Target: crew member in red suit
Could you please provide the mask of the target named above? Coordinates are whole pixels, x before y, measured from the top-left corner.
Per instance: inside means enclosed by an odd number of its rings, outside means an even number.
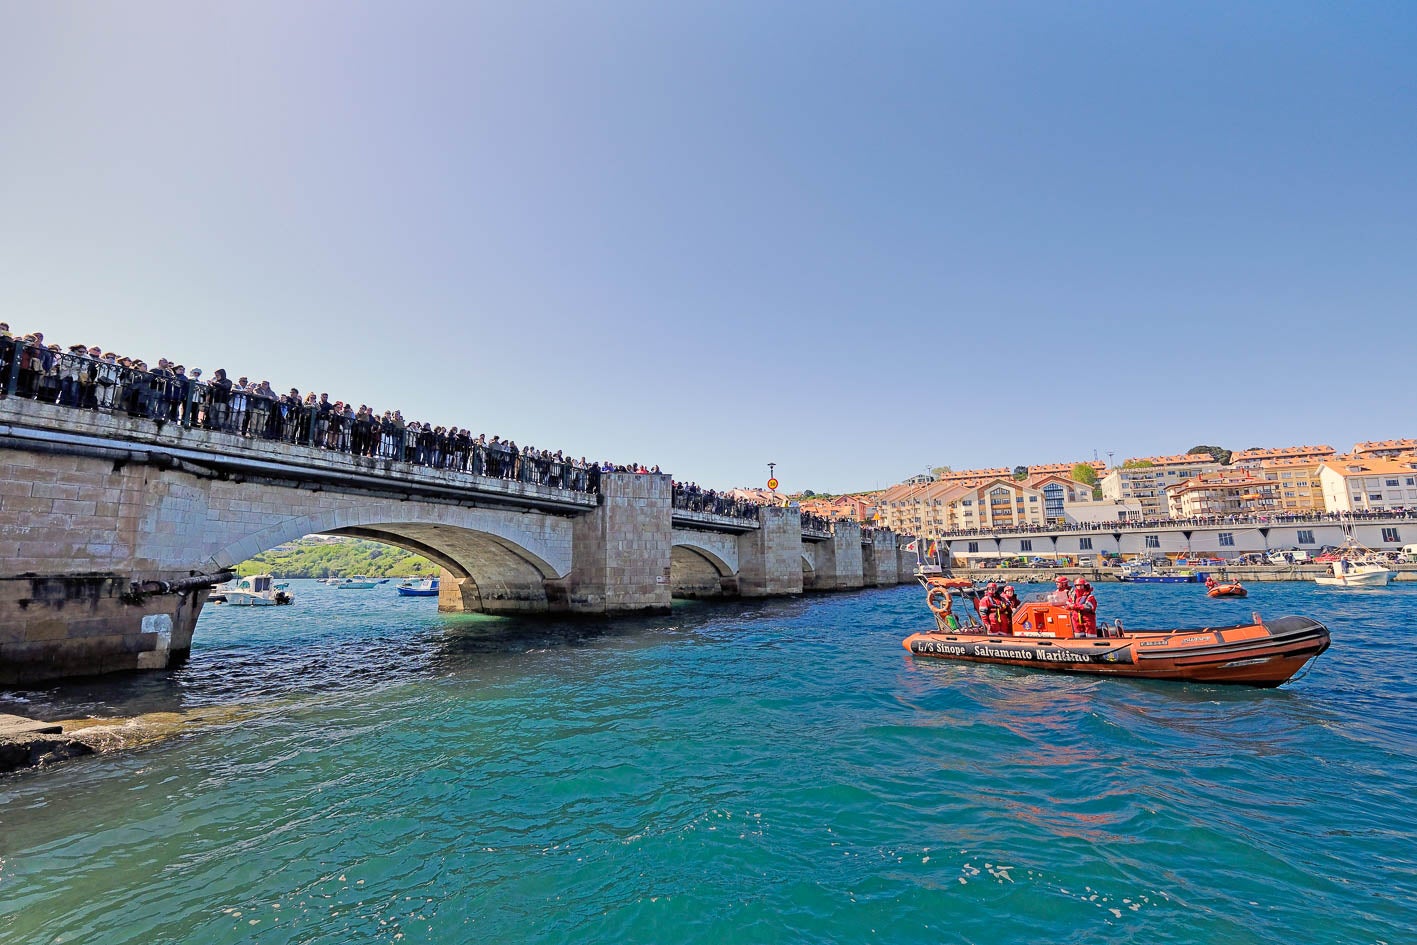
[[[1068,605],[1070,619],[1075,636],[1097,636],[1097,601],[1089,582],[1082,576],[1075,581],[1072,597]]]
[[[998,633],[1005,632],[1001,628],[1001,612],[1003,605],[998,596],[998,587],[996,583],[991,582],[986,585],[984,594],[980,597],[977,603],[978,609],[985,628],[989,633]]]
[[[1003,625],[1001,632],[1012,633],[1013,619],[1022,603],[1013,586],[1005,586],[999,598],[1001,606],[1001,613]]]
[[[1066,606],[1071,598],[1071,591],[1069,579],[1064,575],[1059,574],[1056,578],[1056,590],[1049,595],[1049,602],[1058,605]]]

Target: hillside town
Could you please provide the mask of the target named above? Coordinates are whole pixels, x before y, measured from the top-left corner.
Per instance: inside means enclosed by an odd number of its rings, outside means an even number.
[[[1318,513],[1361,514],[1417,510],[1417,438],[1359,442],[1345,454],[1326,444],[1250,449],[1215,456],[1207,452],[1129,458],[1111,469],[1100,460],[963,470],[941,469],[934,475],[917,475],[881,491],[819,497],[805,493],[787,497],[807,513],[833,520],[845,519],[930,539],[1030,529],[1105,527],[1110,524],[1158,524],[1257,516],[1292,517]],[[737,499],[764,504],[782,503],[783,495],[760,489],[737,489],[727,494]]]

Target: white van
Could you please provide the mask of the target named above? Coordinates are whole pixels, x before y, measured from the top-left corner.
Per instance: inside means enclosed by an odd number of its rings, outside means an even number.
[[[1417,544],[1408,544],[1401,547],[1399,554],[1406,561],[1403,563],[1417,563]]]
[[[1302,564],[1309,563],[1312,559],[1311,555],[1306,551],[1302,550],[1296,550],[1289,553],[1291,559],[1294,564]]]

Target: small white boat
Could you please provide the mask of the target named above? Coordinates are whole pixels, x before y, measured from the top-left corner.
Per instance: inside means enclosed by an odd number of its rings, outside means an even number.
[[[1392,569],[1373,561],[1351,561],[1347,559],[1341,559],[1331,564],[1332,574],[1316,576],[1315,583],[1322,586],[1349,587],[1384,587],[1389,584],[1395,573]]]
[[[1371,549],[1360,544],[1354,536],[1351,521],[1344,521],[1343,525],[1345,540],[1338,550],[1339,558],[1330,564],[1330,574],[1315,577],[1315,583],[1322,586],[1367,588],[1387,586],[1395,574],[1384,559]]]
[[[293,603],[293,595],[275,585],[271,575],[265,574],[241,578],[215,588],[213,600],[220,595],[229,606],[265,606],[288,605]]]
[[[333,587],[340,590],[367,589],[373,589],[376,585],[376,581],[367,578],[358,577],[352,578],[335,579],[330,582]]]

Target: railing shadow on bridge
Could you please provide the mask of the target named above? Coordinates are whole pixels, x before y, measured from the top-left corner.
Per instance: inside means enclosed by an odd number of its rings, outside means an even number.
[[[244,447],[263,453],[278,444],[303,447],[334,454],[400,463],[410,467],[465,474],[592,495],[599,492],[600,466],[543,451],[519,449],[510,441],[485,442],[458,428],[412,423],[328,402],[263,391],[237,388],[224,376],[209,382],[178,375],[170,370],[142,370],[85,354],[57,351],[18,339],[0,338],[0,396],[12,403],[36,402],[90,413],[148,421],[159,435],[166,424],[232,436]]]

